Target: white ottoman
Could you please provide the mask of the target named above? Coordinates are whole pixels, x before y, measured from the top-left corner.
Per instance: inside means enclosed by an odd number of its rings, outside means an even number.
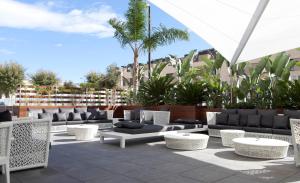
[[[174,134],[168,134],[164,136],[166,144],[167,147],[171,149],[188,150],[192,150],[205,149],[207,146],[208,141],[209,137],[208,135],[201,134],[183,133],[176,133]]]
[[[267,159],[276,159],[285,158],[287,155],[289,144],[288,142],[280,140],[263,138],[237,138],[233,139],[235,151],[235,153],[244,156],[256,158]]]
[[[244,137],[245,133],[245,131],[241,130],[235,130],[227,129],[225,130],[220,130],[221,137],[222,141],[222,145],[225,146],[230,147],[234,147],[233,144],[232,140],[235,138],[237,138]]]
[[[81,124],[83,125],[71,125],[67,127],[67,130],[69,134],[74,134],[76,138],[76,140],[92,140],[96,135],[98,131],[99,126],[97,125]]]

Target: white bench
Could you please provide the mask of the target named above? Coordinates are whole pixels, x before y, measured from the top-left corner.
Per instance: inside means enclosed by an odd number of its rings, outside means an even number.
[[[164,136],[165,135],[175,133],[189,133],[196,132],[207,131],[207,127],[206,125],[202,127],[204,128],[198,128],[182,130],[167,131],[161,132],[148,133],[138,134],[130,134],[117,132],[111,131],[100,131],[100,143],[104,143],[105,138],[115,138],[120,140],[120,146],[121,148],[125,148],[126,140],[143,138],[154,137]]]

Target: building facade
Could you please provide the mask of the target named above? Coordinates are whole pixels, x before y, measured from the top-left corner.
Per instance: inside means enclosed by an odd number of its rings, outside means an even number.
[[[130,87],[132,83],[132,64],[128,64],[127,66],[123,66],[120,68],[121,70],[120,88],[126,89]],[[154,68],[157,63],[162,62],[169,62],[169,63],[162,72],[162,75],[170,75],[174,76],[175,79],[176,77],[176,66],[170,62],[170,57],[158,59],[151,61],[151,68]],[[201,58],[206,57],[210,57],[216,54],[216,50],[212,49],[206,49],[208,50],[203,50],[198,52],[194,58],[193,62],[192,63],[192,67],[198,67],[204,64],[205,64]],[[228,83],[230,79],[227,65],[223,64],[220,70],[220,77],[222,81],[227,81]],[[289,54],[291,59],[298,60],[300,61],[300,50],[294,49],[285,52]],[[295,66],[292,70],[291,73],[290,78],[291,80],[300,79],[300,67]],[[148,79],[148,68],[147,64],[140,64],[140,67],[143,67],[144,72],[142,73],[144,77],[144,81]],[[258,63],[259,63],[260,59],[256,59],[250,61],[250,62],[254,68]]]

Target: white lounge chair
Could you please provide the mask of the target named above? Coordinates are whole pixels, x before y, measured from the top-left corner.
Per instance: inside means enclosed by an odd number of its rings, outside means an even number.
[[[291,128],[292,136],[292,141],[294,149],[294,158],[295,160],[296,166],[300,166],[300,119],[290,119]]]

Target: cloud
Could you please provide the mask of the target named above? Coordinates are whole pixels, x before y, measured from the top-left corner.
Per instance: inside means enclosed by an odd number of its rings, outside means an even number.
[[[5,49],[0,49],[0,55],[10,55],[15,54],[15,52]]]
[[[40,6],[35,4],[27,4],[12,0],[0,0],[0,26],[5,27],[25,29],[33,29],[50,31],[70,33],[75,33],[95,35],[99,37],[108,37],[112,36],[114,31],[107,22],[111,18],[118,17],[118,15],[112,10],[110,6],[102,5],[96,8],[84,10],[80,9],[74,9],[68,12],[64,13],[55,12],[49,9]]]
[[[62,47],[64,45],[61,43],[57,43],[53,46],[58,47]]]

